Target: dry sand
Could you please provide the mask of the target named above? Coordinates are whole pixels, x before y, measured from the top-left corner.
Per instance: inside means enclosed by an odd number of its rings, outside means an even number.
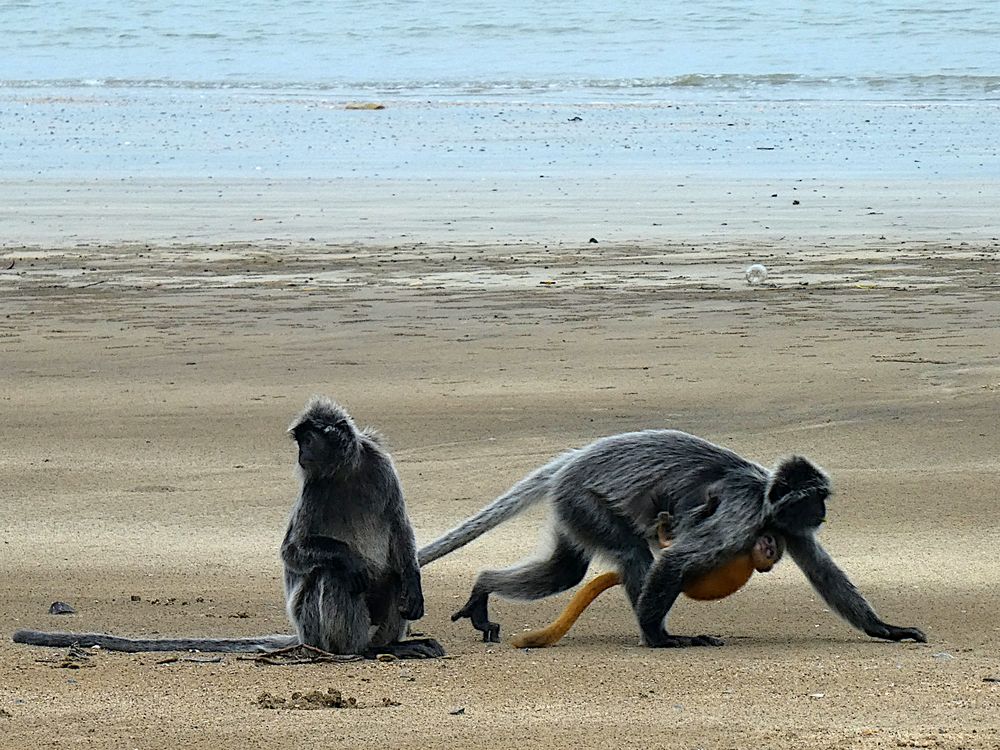
[[[813,249],[756,245],[403,246],[384,248],[302,246],[5,248],[0,275],[0,407],[4,447],[0,460],[0,633],[24,627],[144,634],[249,634],[284,630],[277,545],[295,492],[292,448],[282,430],[310,393],[330,393],[389,436],[420,540],[426,542],[559,450],[626,429],[668,426],[690,430],[767,464],[791,450],[805,453],[829,469],[837,488],[822,540],[889,622],[926,628],[930,644],[890,644],[865,638],[828,612],[789,561],[720,604],[679,603],[670,621],[677,633],[715,632],[728,640],[725,648],[658,651],[638,647],[636,626],[619,590],[603,596],[557,648],[525,652],[480,642],[467,623],[449,622],[479,568],[508,563],[533,550],[538,515],[519,520],[424,570],[428,613],[419,628],[442,639],[451,657],[440,661],[277,667],[236,660],[158,664],[164,656],[97,653],[78,671],[47,662],[60,654],[0,641],[0,746],[7,748],[579,747],[696,748],[1000,748],[1000,682],[1000,576],[996,555],[1000,430],[1000,265],[996,241],[968,245],[871,243]],[[263,710],[257,696],[331,689],[358,700],[359,708]],[[549,621],[567,597],[532,603],[497,601],[492,610],[507,635]],[[764,287],[747,288],[741,270],[762,260],[773,272]],[[77,615],[48,616],[53,600],[73,603]]]

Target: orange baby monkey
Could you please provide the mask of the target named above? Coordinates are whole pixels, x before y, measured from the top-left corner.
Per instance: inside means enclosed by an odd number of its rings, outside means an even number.
[[[783,555],[785,544],[783,538],[775,533],[763,532],[757,538],[753,547],[747,552],[737,556],[722,566],[684,584],[683,593],[691,599],[704,601],[724,598],[734,593],[747,583],[754,571],[765,572],[770,571]],[[596,577],[579,590],[556,620],[544,628],[522,634],[511,641],[516,648],[540,648],[554,645],[564,636],[587,607],[604,591],[622,583],[618,572],[609,572]],[[672,540],[670,533],[671,521],[670,515],[664,512],[658,515],[654,531],[662,549],[669,547]]]

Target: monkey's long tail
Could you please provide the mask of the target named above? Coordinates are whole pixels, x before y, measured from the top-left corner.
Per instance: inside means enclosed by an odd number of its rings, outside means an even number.
[[[558,642],[569,630],[586,608],[604,591],[621,583],[621,576],[616,572],[608,572],[596,577],[579,590],[556,620],[544,628],[522,634],[511,640],[512,645],[517,648],[539,648],[551,646]]]
[[[418,564],[422,567],[465,545],[499,525],[545,499],[550,480],[554,473],[563,466],[576,451],[570,451],[559,456],[530,474],[515,484],[505,493],[458,526],[417,551]]]
[[[131,639],[106,634],[90,633],[47,632],[31,630],[18,630],[13,635],[13,642],[37,646],[56,647],[68,647],[75,644],[85,648],[96,646],[106,650],[126,652],[173,651],[197,650],[207,652],[264,652],[292,646],[298,643],[298,636],[280,634],[243,638],[221,639],[192,639],[188,638],[166,639]]]

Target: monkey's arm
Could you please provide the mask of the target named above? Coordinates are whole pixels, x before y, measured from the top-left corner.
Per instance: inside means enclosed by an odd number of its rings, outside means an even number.
[[[419,567],[410,568],[408,565],[400,574],[400,582],[401,586],[400,595],[399,612],[403,619],[412,621],[421,619],[424,615],[424,601],[420,576]]]
[[[920,629],[913,627],[898,627],[882,621],[861,593],[812,535],[787,535],[786,540],[789,553],[806,576],[812,586],[837,613],[855,627],[872,637],[897,641],[910,639],[919,642],[926,642],[926,636]]]
[[[424,614],[424,601],[414,533],[406,510],[404,498],[394,472],[392,476],[393,481],[386,482],[382,492],[386,498],[386,507],[390,517],[388,521],[390,536],[390,567],[398,577],[400,587],[399,591],[398,612],[403,619],[411,621],[421,619]]]
[[[366,591],[370,584],[367,565],[363,559],[346,543],[328,536],[310,535],[299,538],[289,531],[281,547],[281,556],[287,570],[299,576],[304,576],[317,567],[335,569],[353,593],[360,593]]]
[[[672,635],[666,628],[665,619],[686,584],[698,577],[717,568],[734,553],[705,535],[700,535],[694,539],[677,540],[654,562],[647,575],[636,609],[644,644],[653,647],[720,646],[724,643],[714,636],[702,635],[693,637]],[[709,554],[701,550],[717,550]]]
[[[674,548],[655,561],[647,576],[645,585],[637,606],[637,613],[643,638],[644,645],[656,648],[717,645],[724,645],[720,639],[705,635],[691,637],[673,635],[668,632],[664,622],[666,617],[682,590],[683,580],[680,563]]]
[[[404,619],[412,621],[421,619],[424,614],[424,600],[422,588],[420,569],[417,559],[415,542],[413,533],[408,523],[403,523],[395,536],[399,543],[394,549],[395,565],[399,576],[400,590],[399,613]]]

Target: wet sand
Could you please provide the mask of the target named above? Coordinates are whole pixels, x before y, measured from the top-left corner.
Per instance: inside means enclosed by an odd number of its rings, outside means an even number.
[[[3,422],[0,634],[24,627],[144,634],[249,634],[284,630],[277,547],[295,490],[292,447],[282,431],[311,393],[329,393],[386,434],[399,466],[419,540],[427,542],[556,452],[610,433],[645,427],[677,427],[712,439],[766,464],[795,450],[828,469],[837,487],[822,541],[889,622],[925,628],[930,644],[889,644],[865,638],[828,612],[789,560],[723,603],[679,602],[670,620],[676,632],[720,634],[726,647],[661,652],[638,647],[636,626],[620,591],[605,594],[556,649],[526,651],[481,643],[467,623],[449,622],[481,567],[507,564],[534,550],[539,514],[520,519],[424,570],[428,615],[418,626],[443,641],[451,657],[442,661],[276,667],[237,660],[159,664],[164,655],[93,654],[85,668],[70,671],[47,661],[59,654],[0,641],[0,746],[118,748],[480,747],[797,748],[1000,748],[1000,682],[1000,575],[996,560],[1000,371],[1000,265],[996,240],[954,242],[874,237],[799,245],[791,240],[589,243],[335,245],[279,240],[217,246],[194,244],[3,248],[0,275],[0,414]],[[360,709],[262,710],[256,698],[333,687],[357,699]],[[548,622],[566,595],[535,603],[496,601],[492,612],[507,635]],[[742,269],[758,260],[771,270],[764,286],[747,287]],[[76,616],[47,615],[55,599],[75,605]]]
[[[299,179],[271,178],[206,180],[202,178],[52,179],[0,179],[1,250],[16,251],[21,246],[71,248],[84,244],[191,245],[239,243],[316,251],[329,244],[377,246],[454,245],[567,247],[570,254],[593,237],[601,244],[685,245],[694,248],[722,243],[730,247],[800,250],[811,247],[893,245],[904,242],[995,242],[1000,233],[995,197],[1000,190],[997,178],[881,176],[815,177],[816,170],[797,172],[787,165],[776,175],[750,177],[678,171],[663,174],[652,165],[638,172],[624,171],[605,175],[577,169],[558,176],[518,173],[488,176],[441,174],[387,177],[380,175]]]

